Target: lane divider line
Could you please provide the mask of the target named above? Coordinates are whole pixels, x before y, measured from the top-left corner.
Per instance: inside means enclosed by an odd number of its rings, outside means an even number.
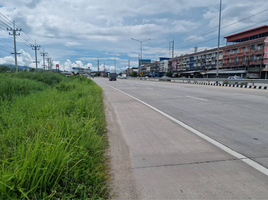
[[[186,97],[198,100],[205,101],[209,101],[205,99],[204,99],[191,96],[184,96]]]
[[[215,146],[216,146],[229,154],[242,161],[259,171],[268,176],[268,169],[258,163],[247,157],[235,151],[228,147],[213,139],[209,137],[197,130],[189,126],[173,117],[156,108],[137,98],[133,96],[114,87],[104,83],[101,83],[118,91],[134,99],[152,109],[159,113],[188,130],[207,141]]]

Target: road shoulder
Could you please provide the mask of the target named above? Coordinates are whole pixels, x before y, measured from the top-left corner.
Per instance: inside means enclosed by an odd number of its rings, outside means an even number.
[[[139,191],[132,173],[130,155],[129,148],[124,138],[121,127],[118,123],[116,114],[113,107],[108,100],[104,93],[104,101],[107,126],[109,142],[109,148],[110,166],[112,179],[111,186],[112,191],[111,193],[112,199],[141,199],[141,194]]]

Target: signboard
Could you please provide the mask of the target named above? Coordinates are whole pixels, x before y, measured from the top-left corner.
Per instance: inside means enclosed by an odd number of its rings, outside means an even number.
[[[151,63],[151,59],[139,59],[139,63],[144,64],[146,64]]]
[[[248,78],[253,78],[254,79],[259,78],[259,73],[247,73]]]
[[[173,71],[177,71],[177,60],[173,60],[172,63],[172,67]]]
[[[59,68],[59,64],[56,64],[56,68]]]
[[[172,58],[162,57],[160,57],[160,61],[164,60],[168,60]]]

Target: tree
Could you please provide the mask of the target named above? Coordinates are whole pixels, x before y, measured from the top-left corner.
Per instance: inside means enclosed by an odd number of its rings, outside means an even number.
[[[131,77],[137,77],[137,72],[135,71],[133,71],[131,75]]]
[[[172,77],[172,73],[173,72],[169,71],[167,73],[166,71],[166,76],[171,77]]]
[[[31,72],[35,72],[35,69],[34,68],[30,68],[29,72],[30,71]]]
[[[10,68],[6,66],[0,66],[0,73],[2,73],[6,72],[10,70]]]

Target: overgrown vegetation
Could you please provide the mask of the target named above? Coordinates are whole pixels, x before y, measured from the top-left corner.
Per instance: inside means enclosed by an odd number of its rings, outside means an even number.
[[[167,73],[166,71],[166,76],[171,77],[172,77],[172,73],[173,72],[169,71]]]
[[[138,75],[136,71],[132,71],[131,76],[132,77],[137,77],[137,75]]]
[[[72,198],[87,199],[103,199],[108,198],[108,190],[107,183],[109,176],[107,170],[105,151],[108,144],[105,135],[106,126],[102,100],[102,90],[92,80],[81,77],[71,77],[67,78],[58,74],[46,73],[30,73],[22,72],[15,74],[5,73],[0,76],[0,163],[1,167],[0,174],[0,199],[68,199]]]

